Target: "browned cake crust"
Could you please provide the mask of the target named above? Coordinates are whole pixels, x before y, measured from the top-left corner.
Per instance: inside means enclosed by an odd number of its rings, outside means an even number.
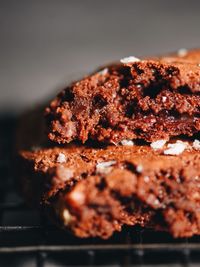
[[[181,51],[177,54],[173,54],[166,57],[154,58],[132,62],[122,61],[126,63],[112,65],[103,70],[74,83],[61,92],[51,103],[46,110],[46,116],[48,128],[48,135],[50,139],[58,143],[68,143],[73,140],[79,140],[84,143],[86,140],[91,139],[107,143],[118,143],[124,139],[143,139],[147,141],[154,141],[160,139],[168,139],[172,136],[184,135],[191,136],[195,133],[199,133],[200,127],[200,50],[186,51],[188,52]]]
[[[168,231],[175,237],[185,237],[200,233],[200,153],[190,148],[178,156],[171,156],[163,155],[160,151],[154,150],[149,146],[110,146],[106,148],[94,148],[73,145],[63,148],[57,147],[35,151],[21,151],[18,166],[20,170],[21,187],[27,200],[43,206],[48,210],[51,219],[53,219],[63,227],[72,231],[76,236],[83,237],[97,236],[102,238],[106,238],[112,235],[114,231],[120,231],[123,225],[133,225],[138,224],[148,227],[162,228]]]

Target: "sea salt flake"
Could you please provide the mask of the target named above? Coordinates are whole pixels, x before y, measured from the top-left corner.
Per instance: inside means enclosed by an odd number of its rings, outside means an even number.
[[[140,163],[136,168],[136,170],[138,173],[142,173],[143,169],[143,167]]]
[[[200,141],[196,139],[195,139],[192,145],[195,150],[200,150]]]
[[[98,173],[102,173],[105,174],[109,173],[112,169],[111,167],[117,162],[113,160],[112,161],[102,162],[98,163],[96,166],[96,170]]]
[[[178,50],[178,53],[177,51],[178,56],[183,57],[187,55],[188,51],[187,49],[183,48],[182,48]]]
[[[165,155],[178,155],[180,154],[187,148],[188,144],[188,143],[180,141],[175,142],[177,143],[169,144],[168,143],[167,148],[164,152]]]
[[[162,102],[166,102],[167,98],[168,97],[164,96],[162,98]]]
[[[130,57],[126,57],[120,60],[120,62],[124,64],[137,62],[142,61],[140,59],[133,56],[128,56]]]
[[[162,140],[158,140],[154,142],[153,141],[150,145],[152,149],[153,148],[155,150],[157,150],[163,148],[164,145],[166,144],[167,140],[161,139]]]
[[[63,213],[64,224],[67,225],[70,223],[71,219],[71,215],[67,209],[65,209],[64,208]]]
[[[100,75],[106,75],[108,72],[108,68],[105,68],[101,70],[97,73]]]
[[[58,164],[59,163],[65,163],[67,159],[66,158],[65,154],[61,153],[59,153],[56,160]]]
[[[135,143],[131,140],[127,140],[125,139],[120,142],[122,144],[120,145],[127,146],[133,146],[134,144]]]

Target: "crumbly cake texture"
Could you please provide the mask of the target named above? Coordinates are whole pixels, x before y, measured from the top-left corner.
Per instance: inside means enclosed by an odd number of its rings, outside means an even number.
[[[133,57],[124,58],[119,63],[107,67],[77,82],[75,82],[60,93],[50,104],[46,109],[46,118],[48,129],[48,137],[53,141],[60,143],[68,143],[75,139],[85,143],[89,138],[100,142],[117,144],[123,140],[143,139],[149,142],[156,141],[162,139],[168,140],[170,137],[182,135],[191,136],[199,133],[200,129],[200,50],[195,50],[189,51],[182,49],[176,53],[167,56],[148,59],[140,59]]]
[[[187,237],[196,234],[200,234],[200,179],[199,175],[200,167],[200,153],[195,150],[186,150],[178,156],[164,155],[146,145],[122,146],[110,146],[102,148],[92,148],[85,146],[69,145],[65,147],[57,147],[32,151],[21,151],[19,156],[18,169],[20,169],[21,185],[24,195],[28,202],[42,205],[50,213],[50,218],[56,221],[61,227],[71,230],[77,237],[96,237],[107,238],[116,231],[120,231],[123,225],[140,225],[168,231],[175,237]]]

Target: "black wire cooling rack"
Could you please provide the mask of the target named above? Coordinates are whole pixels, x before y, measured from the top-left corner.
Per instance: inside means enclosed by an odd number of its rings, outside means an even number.
[[[22,199],[18,195],[15,189],[14,174],[12,168],[12,163],[13,159],[11,155],[13,135],[15,126],[15,120],[7,116],[2,119],[0,117],[0,192],[0,266],[35,266],[39,267],[68,266],[149,266],[171,266],[175,267],[184,266],[200,266],[200,237],[194,237],[190,239],[174,239],[166,233],[150,231],[139,228],[135,229],[129,228],[124,229],[122,233],[118,233],[108,240],[104,241],[99,239],[78,239],[69,234],[58,229],[50,224],[46,218],[37,211],[33,210],[26,206]]]

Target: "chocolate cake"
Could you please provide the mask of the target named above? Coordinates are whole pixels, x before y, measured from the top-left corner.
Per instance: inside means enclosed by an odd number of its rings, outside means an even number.
[[[122,145],[116,146],[112,145],[105,147],[92,147],[88,145],[69,144],[65,146],[55,146],[49,147],[39,144],[35,147],[35,138],[31,137],[34,141],[34,147],[19,151],[17,168],[19,173],[21,188],[26,199],[29,204],[42,206],[52,221],[64,228],[69,230],[79,237],[96,237],[107,238],[112,235],[114,231],[120,231],[123,225],[134,225],[138,224],[145,227],[151,227],[168,231],[175,237],[187,237],[196,234],[200,234],[200,151],[200,142],[197,140],[193,142],[176,140],[166,143],[161,140],[150,145],[133,143],[128,140],[123,140]],[[29,120],[23,123],[25,129],[31,127],[26,124],[32,125],[33,135],[37,134],[38,127]],[[26,134],[21,126],[18,136]]]
[[[48,135],[51,140],[63,144],[68,143],[74,140],[78,140],[84,143],[89,139],[97,140],[101,142],[118,144],[125,139],[131,140],[136,139],[142,139],[150,142],[162,139],[169,140],[170,137],[182,135],[189,136],[199,133],[200,129],[200,50],[195,50],[189,51],[183,50],[179,50],[177,54],[173,54],[163,57],[140,59],[133,57],[124,58],[120,62],[107,67],[72,84],[61,92],[51,103],[46,109],[46,117],[48,128]]]
[[[162,57],[140,59],[133,57],[126,58],[74,83],[59,94],[46,109],[45,115],[49,140],[45,135],[44,119],[41,111],[30,113],[23,118],[18,129],[17,140],[17,169],[21,191],[29,204],[42,207],[52,221],[61,227],[69,230],[79,237],[93,237],[108,238],[116,231],[120,231],[124,225],[151,227],[157,230],[161,229],[169,232],[175,237],[189,237],[200,233],[200,143],[199,139],[200,123],[200,50],[187,51],[182,49],[177,53]]]

